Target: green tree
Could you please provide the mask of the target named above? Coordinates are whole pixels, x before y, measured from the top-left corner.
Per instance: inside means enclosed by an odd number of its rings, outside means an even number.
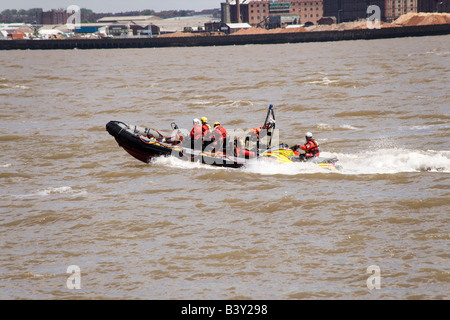
[[[8,17],[12,16],[11,10],[10,9],[6,9],[2,11],[1,14],[3,16]]]

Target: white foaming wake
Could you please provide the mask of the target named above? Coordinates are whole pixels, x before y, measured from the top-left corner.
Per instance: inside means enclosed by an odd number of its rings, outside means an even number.
[[[381,148],[374,151],[365,151],[352,154],[321,152],[321,157],[337,157],[339,161],[335,164],[340,167],[339,174],[393,174],[405,172],[439,172],[450,173],[450,151],[425,151],[394,148]],[[300,162],[282,163],[267,159],[250,160],[243,168],[232,170],[239,170],[250,173],[256,173],[264,175],[287,175],[308,174],[337,172],[321,167],[313,163],[304,163]],[[161,157],[152,162],[156,165],[168,166],[188,170],[194,169],[209,170],[225,170],[225,168],[203,164],[196,162],[190,162],[181,160],[174,157]]]
[[[450,151],[427,151],[413,150],[394,148],[382,148],[375,151],[368,151],[351,154],[334,154],[339,160],[338,164],[342,166],[342,173],[347,174],[392,174],[404,172],[418,172],[422,171],[439,172],[450,172]]]
[[[328,172],[330,170],[324,169],[317,165],[312,163],[302,163],[298,162],[284,163],[279,163],[273,160],[265,159],[251,160],[242,167],[238,169],[232,169],[195,162],[184,161],[173,157],[160,157],[151,162],[155,165],[168,166],[180,169],[185,169],[190,170],[194,169],[209,170],[240,170],[245,172],[262,174],[263,175],[274,175],[278,174],[287,175],[305,174],[312,173]]]
[[[152,162],[152,164],[157,165],[168,166],[181,169],[203,169],[214,170],[221,169],[220,167],[199,163],[201,162],[194,162],[186,161],[179,159],[175,157],[170,156],[168,157],[159,157],[155,158]]]
[[[330,172],[330,171],[319,166],[317,164],[304,162],[298,162],[280,163],[273,160],[265,159],[259,159],[250,161],[241,170],[251,173],[256,173],[264,175],[289,175],[306,174],[321,173]]]

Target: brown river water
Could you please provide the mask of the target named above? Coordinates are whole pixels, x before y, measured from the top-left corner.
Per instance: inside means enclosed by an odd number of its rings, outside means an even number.
[[[0,52],[0,253],[0,299],[450,299],[450,36],[294,44],[180,48],[28,51]],[[337,156],[343,171],[334,173],[309,163],[280,164],[258,160],[241,169],[226,169],[164,157],[146,165],[127,154],[105,130],[106,123],[112,119],[170,132],[170,122],[175,121],[182,127],[190,130],[193,118],[208,117],[210,124],[218,120],[228,129],[249,129],[263,123],[268,105],[273,103],[281,142],[289,144],[304,143],[304,132],[312,131],[324,156]],[[71,273],[74,264],[79,272]]]

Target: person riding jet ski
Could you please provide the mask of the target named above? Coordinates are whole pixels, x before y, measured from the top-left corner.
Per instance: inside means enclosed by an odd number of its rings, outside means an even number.
[[[296,145],[290,148],[297,153],[298,148],[299,149],[303,150],[306,152],[303,154],[299,154],[300,161],[301,160],[307,160],[314,157],[319,157],[320,153],[319,150],[319,146],[318,144],[313,137],[311,132],[308,132],[305,134],[306,142],[304,145]]]

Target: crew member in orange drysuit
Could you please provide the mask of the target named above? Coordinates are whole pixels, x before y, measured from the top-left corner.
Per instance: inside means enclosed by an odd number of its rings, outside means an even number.
[[[321,154],[319,152],[319,148],[318,144],[312,136],[312,133],[308,132],[305,135],[306,141],[305,145],[296,145],[292,147],[292,150],[298,154],[296,150],[301,149],[305,151],[305,155],[299,155],[303,158],[308,159],[313,157],[317,157]]]

